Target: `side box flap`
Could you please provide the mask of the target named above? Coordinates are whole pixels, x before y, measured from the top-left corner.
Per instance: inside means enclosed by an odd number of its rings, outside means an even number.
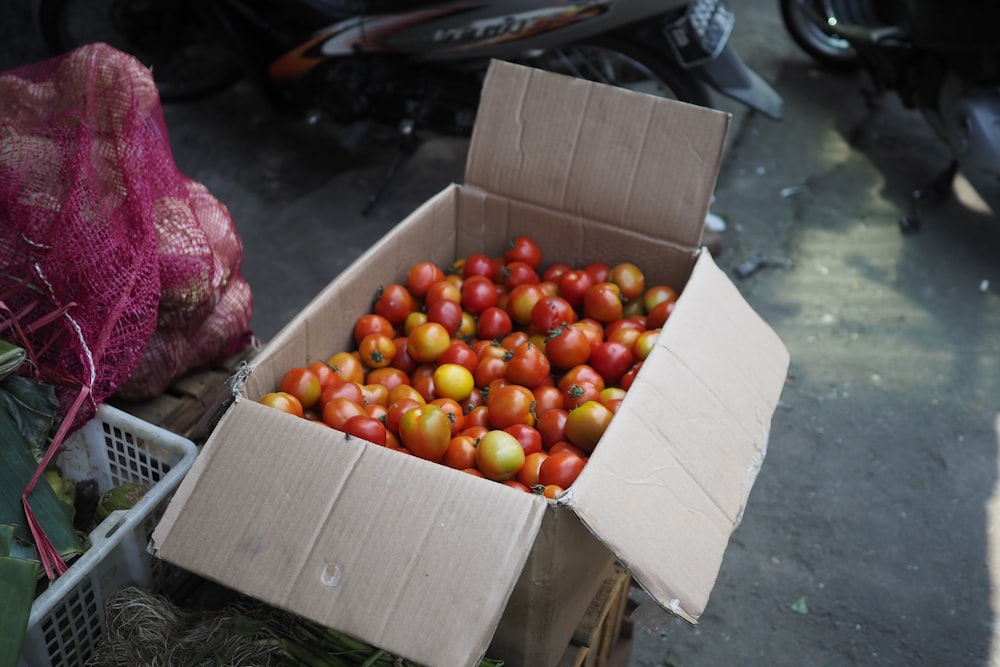
[[[243,398],[230,408],[184,480],[153,535],[157,556],[192,572],[425,665],[445,667],[474,664],[484,654],[531,549],[546,507],[542,499],[433,463],[364,442]]]
[[[589,220],[610,222],[657,239],[667,238],[688,248],[698,247],[715,184],[730,118],[726,113],[624,89],[500,61],[493,61],[486,77],[470,146],[465,176],[466,183],[515,199],[573,213]]]
[[[751,308],[705,250],[700,257],[690,279],[638,377],[566,501],[663,607],[694,623],[705,609],[731,535],[740,522],[749,494],[765,456],[770,423],[784,385],[789,361],[787,349],[774,332]]]

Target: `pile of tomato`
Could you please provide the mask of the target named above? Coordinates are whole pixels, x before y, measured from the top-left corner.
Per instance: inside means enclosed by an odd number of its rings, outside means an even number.
[[[276,390],[259,398],[262,403],[330,426],[353,436],[523,490],[553,498],[570,486],[580,473],[633,382],[676,302],[678,291],[664,284],[647,286],[643,271],[630,261],[612,265],[596,262],[576,267],[557,262],[544,266],[540,246],[529,236],[517,236],[499,257],[475,253],[444,269],[429,261],[414,262],[402,283],[387,284],[378,291],[371,311],[357,319],[353,329],[354,347],[286,372]]]

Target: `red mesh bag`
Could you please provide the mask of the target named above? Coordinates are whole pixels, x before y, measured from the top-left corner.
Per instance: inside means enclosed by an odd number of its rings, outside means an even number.
[[[100,43],[39,63],[0,73],[0,333],[27,349],[35,377],[56,386],[65,420],[24,496],[29,523],[33,521],[27,496],[66,435],[87,421],[104,400],[126,386],[134,399],[152,397],[193,366],[234,351],[248,340],[250,290],[238,272],[242,249],[227,211],[204,188],[182,175],[173,161],[159,99],[150,71],[133,57]],[[49,576],[65,567],[57,557],[50,564],[44,535],[34,535]]]

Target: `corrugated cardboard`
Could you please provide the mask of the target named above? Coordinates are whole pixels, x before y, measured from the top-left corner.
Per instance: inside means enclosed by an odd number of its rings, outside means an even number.
[[[617,558],[664,607],[695,623],[708,601],[731,533],[738,524],[765,453],[770,423],[788,368],[787,350],[699,245],[729,121],[727,114],[495,61],[486,80],[463,185],[451,185],[419,208],[320,293],[259,355],[242,393],[214,431],[153,535],[158,556],[191,571],[429,666],[471,665],[486,652],[512,666],[545,667],[557,661],[613,558]],[[542,245],[546,263],[636,262],[652,283],[669,283],[683,292],[646,365],[581,476],[559,504],[367,443],[257,404],[254,399],[275,388],[284,371],[350,347],[354,319],[368,311],[379,286],[401,281],[414,261],[431,260],[443,265],[474,252],[498,254],[516,234],[530,234]]]

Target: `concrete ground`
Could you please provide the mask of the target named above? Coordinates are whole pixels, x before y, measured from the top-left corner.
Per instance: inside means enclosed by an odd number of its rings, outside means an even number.
[[[785,97],[785,119],[778,123],[720,102],[736,115],[712,210],[725,221],[719,263],[789,347],[793,365],[773,423],[769,450],[742,524],[734,534],[707,610],[698,626],[685,625],[645,602],[635,611],[636,630],[629,663],[633,667],[982,665],[1000,663],[1000,648],[994,647],[998,548],[996,525],[997,450],[1000,443],[1000,234],[997,185],[958,183],[951,199],[926,210],[919,231],[903,235],[897,223],[912,190],[932,178],[948,159],[919,116],[886,98],[869,107],[862,76],[825,73],[794,47],[783,31],[773,0],[737,2],[736,46]],[[339,147],[330,129],[275,117],[243,86],[209,100],[165,110],[176,159],[183,172],[203,183],[230,208],[244,244],[244,272],[255,294],[254,330],[266,341],[342,269],[423,200],[451,181],[461,181],[465,142],[432,137],[424,143],[388,198],[367,217],[359,215],[391,163],[392,148],[378,143],[353,156]],[[0,66],[8,67],[45,57],[22,0],[0,13]],[[760,269],[741,279],[737,272],[750,260]]]

